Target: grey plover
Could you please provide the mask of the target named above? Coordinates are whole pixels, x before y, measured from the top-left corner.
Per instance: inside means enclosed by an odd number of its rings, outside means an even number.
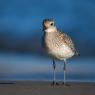
[[[73,42],[69,36],[63,32],[60,32],[55,25],[55,24],[54,20],[50,19],[44,19],[43,22],[43,29],[44,33],[43,38],[43,45],[46,51],[51,57],[53,59],[53,63],[54,75],[53,84],[57,84],[56,80],[55,79],[55,70],[56,68],[55,59],[62,60],[64,61],[64,68],[63,66],[64,74],[64,86],[66,83],[66,64],[67,62],[65,61],[73,56],[78,54],[76,51],[75,47]]]

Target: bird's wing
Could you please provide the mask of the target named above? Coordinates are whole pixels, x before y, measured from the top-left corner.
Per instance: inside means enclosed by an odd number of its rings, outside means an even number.
[[[62,37],[65,43],[70,47],[73,52],[75,52],[75,55],[78,55],[78,53],[75,48],[74,42],[72,41],[71,37],[66,34],[62,32],[59,33],[63,34],[63,37]]]

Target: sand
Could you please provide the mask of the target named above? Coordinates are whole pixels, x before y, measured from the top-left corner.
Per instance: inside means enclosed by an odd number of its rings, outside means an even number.
[[[59,86],[51,86],[50,82],[46,82],[34,81],[13,81],[9,82],[8,80],[7,82],[3,81],[5,82],[0,82],[0,95],[95,95],[95,83],[68,83],[71,85],[67,86],[64,86],[60,84]]]

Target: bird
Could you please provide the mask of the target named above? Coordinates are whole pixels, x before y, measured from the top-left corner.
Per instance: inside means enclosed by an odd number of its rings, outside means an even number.
[[[62,82],[65,86],[66,84],[66,68],[67,60],[75,55],[78,55],[78,53],[75,48],[75,45],[70,36],[65,33],[62,31],[61,31],[56,27],[55,22],[54,20],[49,18],[50,19],[44,19],[42,23],[44,33],[43,31],[43,35],[42,40],[43,44],[42,44],[47,54],[51,57],[53,65],[53,80],[52,84],[55,85],[59,84],[58,83],[57,81],[56,83],[56,78],[55,73],[56,67],[55,60],[58,60],[63,61],[64,65],[63,66],[64,78],[64,82]]]

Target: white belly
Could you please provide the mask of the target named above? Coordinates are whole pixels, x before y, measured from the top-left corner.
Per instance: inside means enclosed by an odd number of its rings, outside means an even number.
[[[49,54],[50,54],[56,58],[60,60],[68,59],[69,58],[73,56],[74,54],[74,53],[68,46],[64,44],[65,45],[62,45],[58,47],[53,47],[53,49],[49,50]]]

